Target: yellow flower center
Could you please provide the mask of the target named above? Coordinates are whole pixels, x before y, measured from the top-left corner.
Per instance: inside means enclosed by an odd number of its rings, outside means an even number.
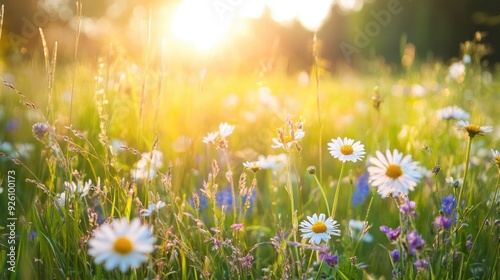
[[[129,253],[132,251],[133,247],[133,245],[129,238],[125,237],[120,237],[115,241],[114,246],[114,250],[120,254],[124,255]]]
[[[284,143],[282,144],[286,144],[294,140],[292,136],[290,135],[286,135],[283,137],[283,141]]]
[[[497,166],[500,168],[500,155],[496,155],[498,156],[495,156],[494,160]]]
[[[324,222],[318,221],[319,222],[315,222],[312,227],[312,231],[315,233],[323,233],[327,231],[327,227]]]
[[[341,145],[340,152],[344,155],[349,155],[353,154],[354,151],[352,146],[350,145],[343,145],[342,147]]]
[[[473,125],[468,125],[470,126],[466,126],[465,129],[468,133],[470,138],[472,138],[476,135],[482,132],[480,128],[480,127]]]
[[[392,179],[396,179],[402,175],[403,175],[403,172],[400,166],[398,165],[392,164],[388,166],[386,172],[386,176]]]

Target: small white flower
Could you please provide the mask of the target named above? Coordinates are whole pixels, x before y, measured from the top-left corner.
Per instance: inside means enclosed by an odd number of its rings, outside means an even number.
[[[478,126],[470,124],[468,121],[461,121],[457,122],[457,127],[460,129],[464,129],[468,134],[470,138],[472,138],[477,135],[483,135],[483,133],[488,133],[493,131],[493,127],[491,126]]]
[[[138,218],[134,219],[129,223],[125,217],[119,220],[115,220],[110,224],[105,224],[93,232],[93,236],[90,240],[88,254],[95,257],[95,263],[100,264],[104,262],[104,266],[106,270],[110,270],[118,268],[125,273],[130,267],[137,268],[143,263],[147,261],[147,254],[153,252],[156,238],[152,236],[151,230],[146,226],[141,224]]]
[[[150,153],[142,153],[142,157],[136,164],[135,168],[131,170],[132,177],[136,180],[144,179],[149,178],[153,178],[156,174],[158,170],[163,166],[163,153],[160,151],[154,150]]]
[[[235,127],[235,126],[230,125],[227,123],[221,123],[219,126],[219,132],[221,137],[223,138],[227,137],[231,135]]]
[[[262,165],[260,161],[255,161],[251,162],[247,161],[244,164],[243,162],[243,166],[250,170],[254,172],[258,171],[262,169]]]
[[[83,182],[76,182],[78,183],[72,182],[64,182],[64,184],[65,188],[69,191],[73,198],[75,196],[83,197],[87,196],[92,186],[92,181],[89,179],[84,185]]]
[[[465,65],[461,62],[454,62],[449,68],[448,77],[458,82],[462,82],[464,80],[466,71]]]
[[[209,144],[210,143],[214,143],[218,136],[219,136],[219,132],[209,132],[207,136],[203,138],[203,143]]]
[[[282,154],[274,155],[269,155],[266,157],[262,155],[261,154],[258,158],[258,162],[259,162],[262,169],[271,169],[275,171],[279,169],[282,169],[286,164],[288,156],[284,153],[280,153]]]
[[[210,132],[207,136],[203,138],[203,142],[207,144],[211,143],[211,144],[215,145],[217,149],[226,149],[228,146],[228,142],[226,138],[227,137],[231,135],[235,127],[235,126],[227,124],[228,123],[221,123],[219,126],[219,131],[214,132]]]
[[[462,186],[463,182],[463,178],[459,178],[455,179],[453,177],[449,177],[445,179],[447,184],[449,184],[455,187],[457,187]]]
[[[64,206],[66,201],[66,192],[62,192],[62,193],[56,195],[56,201],[59,206]]]
[[[1,186],[0,188],[0,194],[4,193],[3,192],[3,188]]]
[[[139,212],[139,214],[143,217],[151,216],[152,215],[154,211],[158,211],[165,206],[166,206],[166,203],[160,200],[155,204],[153,203],[149,204],[148,208],[146,209],[141,209]]]
[[[362,159],[365,153],[364,149],[364,145],[360,144],[360,141],[354,142],[353,139],[344,138],[343,140],[339,137],[336,139],[332,139],[330,143],[327,144],[329,148],[328,149],[333,157],[338,159],[343,162],[350,161],[355,162]]]
[[[470,116],[470,114],[459,107],[455,105],[453,106],[449,106],[444,108],[437,111],[437,114],[441,119],[446,120],[469,120]]]
[[[309,242],[315,244],[320,244],[321,240],[327,241],[331,238],[330,235],[340,236],[340,229],[338,229],[339,226],[335,220],[330,217],[325,220],[326,216],[322,212],[319,216],[315,213],[312,217],[307,216],[307,221],[305,220],[300,223],[301,230],[299,231],[303,232],[302,238],[310,238]]]
[[[297,142],[303,138],[305,136],[305,132],[301,129],[300,129],[295,130],[293,137],[292,135],[284,135],[282,140],[277,138],[273,138],[272,140],[274,144],[273,146],[272,144],[272,148],[291,148],[293,144]]]
[[[408,192],[413,190],[422,175],[418,170],[418,162],[413,162],[411,155],[404,156],[396,150],[391,153],[388,149],[385,155],[379,151],[376,152],[377,158],[370,158],[370,162],[372,166],[368,167],[369,177],[369,184],[377,188],[377,192],[384,198],[391,194],[397,196],[400,194],[408,194]]]

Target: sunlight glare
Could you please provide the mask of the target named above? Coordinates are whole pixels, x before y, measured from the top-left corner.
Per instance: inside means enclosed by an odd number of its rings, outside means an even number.
[[[264,13],[266,5],[266,0],[254,0],[250,1],[246,1],[244,2],[239,10],[239,12],[242,17],[251,18],[257,18],[261,17]]]
[[[342,10],[346,12],[357,11],[361,10],[361,9],[363,6],[363,0],[337,0],[339,6]]]
[[[288,23],[295,19],[298,13],[299,5],[299,0],[268,0],[267,3],[268,6],[271,11],[271,16],[273,20],[279,23]]]
[[[173,35],[181,40],[189,43],[201,50],[206,51],[212,49],[228,30],[230,25],[229,21],[219,18],[216,11],[209,1],[195,0],[184,0],[178,7],[172,20],[172,31]]]
[[[329,16],[333,2],[333,0],[320,0],[314,1],[302,0],[299,7],[298,14],[297,18],[303,26],[307,29],[311,31],[315,31],[319,29]]]

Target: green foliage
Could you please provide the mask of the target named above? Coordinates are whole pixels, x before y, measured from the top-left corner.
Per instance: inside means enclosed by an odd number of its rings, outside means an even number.
[[[437,119],[436,110],[455,104],[471,112],[471,123],[496,127],[498,76],[478,66],[466,66],[465,80],[447,79],[447,67],[439,63],[421,63],[399,75],[379,71],[366,76],[345,76],[341,78],[323,74],[318,94],[313,86],[297,84],[295,78],[277,71],[265,77],[265,84],[257,84],[259,76],[226,76],[223,80],[208,69],[205,77],[171,69],[168,76],[146,69],[138,69],[124,58],[109,60],[102,58],[97,61],[62,65],[56,68],[51,105],[38,90],[47,87],[42,65],[19,64],[8,69],[14,81],[5,82],[1,94],[2,126],[15,119],[21,124],[14,130],[0,132],[1,143],[34,145],[34,149],[25,156],[20,153],[20,147],[2,151],[0,170],[4,181],[8,170],[16,170],[16,239],[16,273],[7,271],[7,238],[0,239],[0,278],[5,279],[146,279],[273,279],[294,278],[333,279],[391,278],[393,268],[402,273],[394,276],[400,279],[494,279],[498,276],[499,226],[495,222],[500,212],[498,201],[498,172],[492,161],[490,149],[499,149],[497,132],[475,137],[469,148],[466,132],[455,129],[455,122]],[[351,137],[365,144],[367,156],[374,156],[377,150],[397,149],[419,161],[425,175],[408,198],[416,203],[416,216],[406,220],[399,212],[401,202],[396,198],[382,199],[372,188],[364,201],[354,204],[352,193],[358,191],[362,174],[366,172],[366,161],[341,163],[328,156],[326,142],[333,137]],[[118,217],[136,218],[150,226],[157,240],[155,250],[142,265],[125,273],[115,270],[108,271],[88,254],[88,242],[100,225]],[[328,213],[331,206],[340,225],[341,237],[334,236],[320,248],[301,239],[298,223],[314,213]],[[453,209],[456,220],[449,229],[438,229],[433,223],[442,210],[442,199],[450,194],[458,198],[462,191],[446,183],[445,178],[464,178],[463,197],[467,204]],[[294,125],[287,117],[296,121],[303,116],[305,137],[288,149],[272,149],[272,138]],[[221,121],[236,125],[233,133],[217,145],[202,143],[203,137],[216,130]],[[284,160],[276,160],[275,167],[252,171],[242,167],[244,162],[257,160],[259,155],[282,155]],[[417,229],[426,245],[414,255],[409,253],[406,234]],[[398,240],[390,242],[378,228],[383,225],[404,227]],[[331,267],[318,256],[325,251],[339,255],[339,263]],[[5,233],[7,217],[3,209],[7,201],[5,182],[1,203],[0,223]],[[91,179],[89,194],[68,189],[71,181],[82,188]],[[63,93],[72,86],[64,73],[77,73],[74,93]],[[367,221],[357,234],[349,226],[350,219]],[[142,215],[149,205],[164,201],[165,207],[152,210],[149,216]],[[389,252],[397,248],[402,252],[400,264],[391,260]],[[427,269],[419,270],[412,264],[419,258],[428,261]],[[47,125],[39,134],[31,130],[36,123]],[[483,80],[485,73],[492,76],[492,81]],[[363,238],[369,233],[373,239],[370,243]],[[53,108],[49,116],[44,108]],[[17,104],[20,99],[27,108]],[[376,95],[371,91],[376,84]]]

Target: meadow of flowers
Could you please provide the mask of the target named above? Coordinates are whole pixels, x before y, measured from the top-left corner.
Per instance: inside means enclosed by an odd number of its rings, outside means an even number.
[[[250,75],[222,73],[206,68],[199,72],[179,71],[162,56],[147,66],[135,63],[111,48],[96,61],[59,62],[51,51],[14,65],[1,64],[2,88],[0,108],[1,201],[0,279],[414,279],[495,279],[499,278],[500,224],[500,124],[497,117],[500,82],[498,73],[481,65],[478,40],[469,42],[461,57],[451,63],[415,61],[398,70],[376,61],[368,62],[365,74],[332,74],[316,69],[315,73],[287,74],[281,69]],[[15,228],[8,225],[15,218]]]

